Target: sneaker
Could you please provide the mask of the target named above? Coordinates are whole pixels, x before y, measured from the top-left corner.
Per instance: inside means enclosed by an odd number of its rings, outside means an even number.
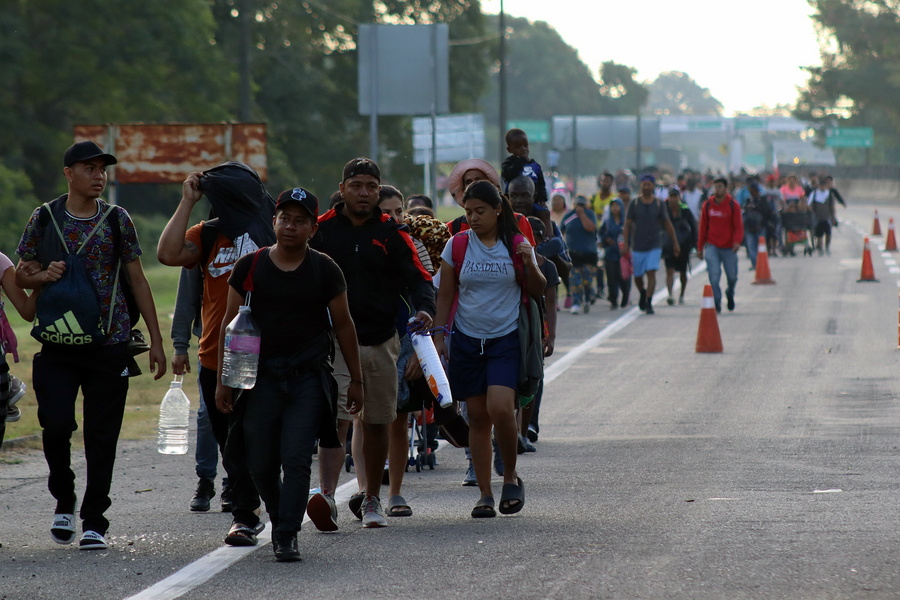
[[[527,431],[527,437],[529,441],[533,442],[537,442],[539,435],[536,429],[530,424]]]
[[[721,304],[722,303],[718,302],[716,303],[715,304],[715,309],[717,313],[721,313]]]
[[[315,526],[320,531],[327,532],[336,531],[338,528],[337,520],[338,516],[338,512],[336,504],[332,495],[319,492],[310,497],[307,508],[307,513]]]
[[[468,487],[477,486],[477,480],[471,460],[469,460],[468,467],[462,485]]]
[[[584,314],[588,314],[590,309],[591,304],[593,304],[593,299],[592,301],[583,305],[583,312]]]
[[[525,442],[525,452],[528,453],[533,453],[537,450],[536,446],[526,439]]]
[[[731,295],[727,295],[727,307],[729,311],[733,311],[735,309],[735,305],[734,294],[729,294]]]
[[[88,530],[83,533],[78,546],[80,550],[103,550],[108,548],[108,545],[103,535],[94,531]]]
[[[221,512],[231,513],[233,508],[232,493],[232,489],[228,478],[222,478],[222,488],[220,496],[221,504]]]
[[[11,375],[9,384],[10,386],[7,404],[8,409],[13,408],[18,401],[23,397],[26,391],[27,387],[20,379]]]
[[[646,301],[645,306],[646,306],[645,310],[645,314],[655,314],[655,312],[652,306],[652,304],[649,298]]]
[[[517,440],[518,438],[517,445],[517,454],[524,454],[527,450],[526,442],[527,442],[526,438],[523,435],[519,434]]]
[[[362,520],[362,505],[364,500],[366,496],[364,492],[360,491],[350,497],[348,504],[348,506],[351,511],[356,518]]]
[[[9,407],[5,416],[5,422],[9,423],[18,421],[21,417],[21,410],[17,407]]]
[[[675,299],[673,296],[669,296],[667,299],[667,303],[670,307],[671,306],[675,305]]]
[[[579,304],[573,304],[570,310],[571,314],[576,315],[580,315],[581,313],[581,308]]]
[[[680,296],[678,300],[678,304],[681,305],[685,304],[684,303],[684,296]]]
[[[363,502],[361,511],[363,516],[362,519],[362,525],[366,528],[375,528],[386,527],[387,523],[381,503],[378,497],[374,496],[366,496]]]
[[[210,501],[215,495],[214,481],[206,478],[200,478],[194,495],[190,502],[190,510],[193,512],[206,512],[210,510]]]
[[[639,291],[640,294],[638,306],[639,306],[639,310],[643,311],[646,309],[647,301],[647,296],[645,291]]]
[[[302,560],[299,552],[297,534],[275,534],[272,541],[274,554],[277,562],[296,562]]]
[[[53,516],[50,533],[52,539],[56,544],[66,545],[74,542],[76,534],[75,525],[75,514],[70,514],[58,513]]]

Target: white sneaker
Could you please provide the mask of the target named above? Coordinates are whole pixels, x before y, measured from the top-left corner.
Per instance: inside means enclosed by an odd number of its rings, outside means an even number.
[[[361,511],[363,515],[362,520],[363,527],[368,528],[374,528],[387,527],[387,523],[384,512],[379,499],[374,496],[366,496]]]
[[[581,309],[580,305],[574,303],[570,310],[571,314],[576,315],[580,315],[581,313]]]

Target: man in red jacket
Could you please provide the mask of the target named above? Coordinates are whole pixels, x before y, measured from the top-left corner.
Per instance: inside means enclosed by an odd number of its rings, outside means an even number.
[[[723,267],[725,271],[727,283],[726,291],[727,307],[730,312],[735,308],[734,293],[738,275],[737,254],[743,240],[744,232],[740,206],[727,191],[727,181],[723,178],[714,180],[714,195],[703,203],[701,210],[698,238],[698,258],[706,260],[709,280],[713,290],[716,310],[721,313],[721,290],[719,284]]]

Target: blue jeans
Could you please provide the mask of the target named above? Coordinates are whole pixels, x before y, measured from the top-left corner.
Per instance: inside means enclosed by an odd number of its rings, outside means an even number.
[[[760,237],[765,235],[765,230],[761,231],[763,232],[757,233],[745,232],[745,242],[751,264],[754,270],[756,266],[759,238]]]
[[[730,248],[719,248],[707,243],[704,250],[710,284],[713,290],[716,308],[721,308],[721,295],[720,282],[722,270],[724,267],[727,284],[726,295],[732,297],[734,292],[738,277],[738,260],[737,253]]]
[[[219,448],[213,432],[207,406],[203,396],[203,389],[200,385],[200,399],[197,414],[197,442],[195,450],[196,473],[198,477],[212,480],[216,478],[219,453]]]

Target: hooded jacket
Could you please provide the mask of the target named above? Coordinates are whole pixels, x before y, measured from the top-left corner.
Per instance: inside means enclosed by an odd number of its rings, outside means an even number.
[[[330,256],[342,270],[346,281],[350,312],[354,322],[359,345],[372,346],[385,342],[394,335],[398,301],[403,297],[410,296],[415,310],[435,314],[435,294],[430,275],[423,267],[405,225],[394,222],[378,208],[373,209],[371,217],[361,225],[355,226],[344,213],[345,204],[341,202],[318,218],[318,229],[309,246]]]

